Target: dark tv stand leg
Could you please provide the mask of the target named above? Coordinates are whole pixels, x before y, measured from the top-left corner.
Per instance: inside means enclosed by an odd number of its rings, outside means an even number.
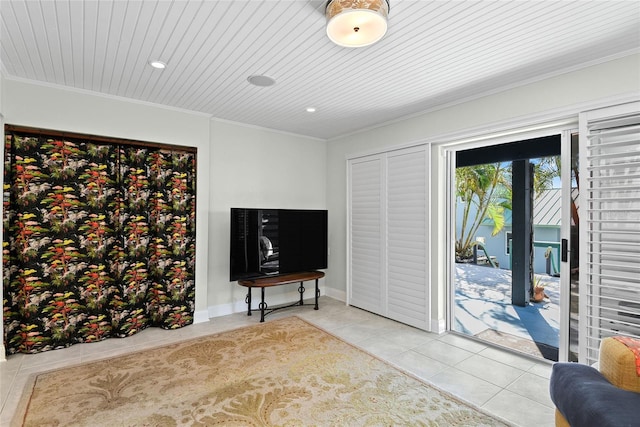
[[[298,290],[300,296],[299,303],[300,306],[304,305],[303,298],[303,294],[304,296],[305,289],[303,285],[303,281],[301,281]]]
[[[264,322],[265,310],[267,308],[267,304],[265,302],[265,288],[263,287],[261,287],[261,303],[259,304],[259,308],[261,313],[261,317],[260,321],[261,323]]]
[[[320,291],[319,292],[318,281],[320,279],[316,278],[315,281],[315,305],[314,310],[318,310],[319,308],[318,302]]]
[[[252,288],[248,286],[248,291],[245,300],[248,306],[248,310],[247,315],[250,316],[252,315],[251,311],[252,293]]]

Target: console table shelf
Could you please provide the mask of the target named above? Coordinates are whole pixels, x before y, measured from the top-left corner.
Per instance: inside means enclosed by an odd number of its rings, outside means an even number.
[[[238,284],[248,288],[247,296],[245,300],[248,306],[247,316],[251,316],[253,311],[260,311],[261,315],[260,322],[264,322],[264,317],[274,311],[295,306],[314,305],[315,310],[319,310],[318,299],[320,294],[318,284],[319,279],[324,277],[325,273],[318,271],[305,272],[272,276],[249,280],[239,280]],[[269,308],[265,300],[265,288],[282,285],[300,282],[298,289],[300,296],[300,300],[292,304],[285,305]],[[303,281],[315,280],[315,304],[305,304],[303,298],[305,289],[303,285]],[[261,288],[261,301],[257,309],[251,309],[252,297],[252,288]]]

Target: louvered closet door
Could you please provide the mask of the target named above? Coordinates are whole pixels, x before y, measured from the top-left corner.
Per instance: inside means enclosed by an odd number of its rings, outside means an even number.
[[[581,139],[580,156],[580,234],[581,247],[580,260],[580,362],[590,364],[598,360],[598,351],[601,338],[620,334],[640,337],[640,102],[637,102],[581,114],[580,135]]]
[[[349,161],[349,304],[422,329],[429,329],[430,313],[428,227],[430,223],[428,190],[429,174],[429,151],[425,145],[411,149],[397,150]]]
[[[422,329],[428,329],[429,313],[428,300],[429,290],[428,285],[428,235],[429,213],[427,209],[428,198],[427,177],[427,151],[422,147],[417,150],[395,152],[387,154],[387,316],[391,318]]]
[[[349,223],[350,229],[349,304],[376,313],[381,313],[383,309],[383,280],[384,268],[383,243],[381,238],[384,233],[384,220],[382,206],[383,185],[382,170],[382,160],[378,157],[369,157],[350,162],[350,204]]]

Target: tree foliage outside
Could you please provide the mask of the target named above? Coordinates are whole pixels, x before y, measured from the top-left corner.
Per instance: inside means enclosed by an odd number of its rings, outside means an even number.
[[[492,236],[497,235],[503,228],[505,224],[505,210],[512,210],[512,168],[510,162],[502,162],[456,168],[456,195],[462,206],[461,225],[457,233],[455,250],[456,256],[456,261],[461,261],[472,257],[473,246],[477,243],[475,239],[478,229],[486,218],[493,222]],[[559,156],[552,156],[532,160],[534,171],[534,197],[553,187],[554,180],[560,176],[561,165]]]
[[[560,156],[551,156],[549,157],[544,157],[539,159],[535,159],[531,162],[534,164],[534,197],[537,197],[545,191],[553,188],[553,182],[556,178],[560,178],[561,167]]]
[[[510,165],[505,163],[488,164],[456,168],[456,195],[458,200],[462,202],[462,215],[460,231],[456,239],[456,261],[471,258],[476,232],[485,218],[491,219],[494,224],[492,235],[496,235],[504,227],[504,209],[511,209],[511,194]]]

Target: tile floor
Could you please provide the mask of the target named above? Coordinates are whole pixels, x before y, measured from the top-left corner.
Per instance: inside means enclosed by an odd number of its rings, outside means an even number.
[[[266,321],[295,314],[357,346],[465,400],[518,426],[552,426],[554,417],[553,405],[549,398],[548,387],[551,366],[549,362],[533,359],[507,352],[455,334],[439,335],[422,331],[346,305],[342,302],[323,296],[320,301],[320,310],[316,311],[309,307],[299,307],[279,311],[267,316]],[[245,313],[236,313],[174,331],[151,328],[126,339],[110,339],[97,343],[76,345],[69,348],[32,355],[11,355],[6,362],[0,362],[0,426],[8,426],[28,376],[34,373],[107,357],[257,323],[258,316],[247,317]]]

